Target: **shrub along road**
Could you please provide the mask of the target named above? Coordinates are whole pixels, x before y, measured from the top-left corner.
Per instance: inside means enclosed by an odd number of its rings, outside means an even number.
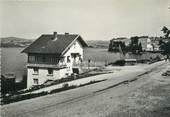
[[[140,66],[140,67],[133,66],[128,68],[124,71],[117,72],[117,76],[109,73],[108,77],[112,76],[113,77],[105,81],[98,83],[79,88],[41,97],[2,106],[1,109],[2,117],[40,117],[44,116],[53,117],[81,117],[79,116],[86,117],[95,117],[102,116],[113,117],[111,116],[117,117],[140,116],[147,117],[147,116],[151,117],[170,116],[170,78],[161,76],[162,73],[169,69],[170,64],[167,62],[160,62],[144,67]],[[104,77],[103,75],[100,76]]]

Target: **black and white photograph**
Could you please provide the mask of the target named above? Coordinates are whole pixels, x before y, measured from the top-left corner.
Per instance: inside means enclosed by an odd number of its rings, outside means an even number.
[[[0,117],[170,117],[170,0],[0,0],[0,94]]]

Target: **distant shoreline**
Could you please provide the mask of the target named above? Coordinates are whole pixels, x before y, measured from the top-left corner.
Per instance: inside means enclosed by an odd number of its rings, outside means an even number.
[[[26,48],[28,46],[0,46],[0,48]]]
[[[0,46],[0,48],[26,48],[28,46]]]
[[[0,48],[25,48],[29,46],[34,40],[25,39],[16,37],[7,37],[5,38],[0,38],[1,40]],[[87,40],[88,48],[103,48],[108,49],[109,45],[109,41],[97,40]]]

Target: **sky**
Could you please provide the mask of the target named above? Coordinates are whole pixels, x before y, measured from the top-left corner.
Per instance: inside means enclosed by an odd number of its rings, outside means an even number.
[[[109,40],[113,38],[120,37],[143,36],[143,35],[150,36],[160,36],[164,34],[160,31],[163,26],[166,26],[170,28],[170,0],[12,0],[0,0],[0,37],[18,37],[30,39],[34,39],[38,38],[42,34],[51,34],[55,31],[61,34],[67,32],[76,34],[80,34],[85,40]]]

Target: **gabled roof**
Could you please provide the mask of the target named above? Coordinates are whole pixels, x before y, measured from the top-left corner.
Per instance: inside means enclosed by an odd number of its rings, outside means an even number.
[[[82,39],[80,35],[74,34],[70,34],[66,33],[68,34],[57,34],[55,38],[53,34],[44,35],[44,34],[42,35],[28,47],[21,52],[27,53],[31,53],[48,54],[53,54],[62,55],[77,39],[83,47],[87,47],[88,46],[84,40]]]

